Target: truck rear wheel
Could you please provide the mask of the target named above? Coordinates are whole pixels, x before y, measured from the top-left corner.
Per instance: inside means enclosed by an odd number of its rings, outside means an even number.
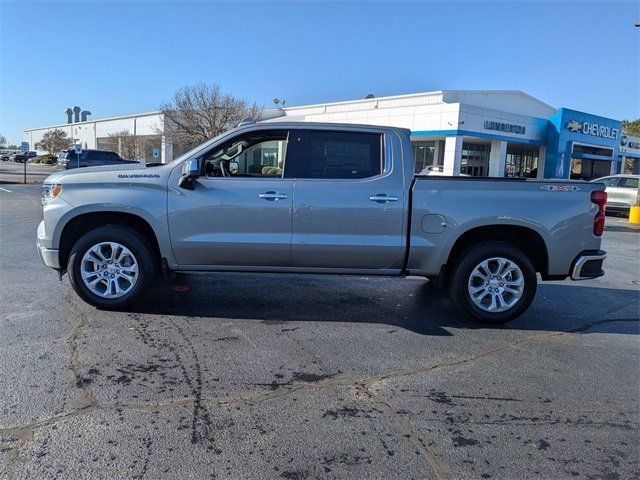
[[[453,269],[450,284],[450,296],[458,308],[481,322],[497,324],[509,321],[521,315],[529,306],[534,298],[537,287],[537,280],[535,270],[530,260],[520,249],[506,242],[491,242],[480,246],[469,248],[459,255]]]
[[[77,241],[70,252],[68,270],[72,286],[78,295],[89,304],[104,309],[120,309],[125,308],[144,296],[153,284],[157,266],[153,255],[137,232],[128,228],[119,226],[104,226],[88,232]]]

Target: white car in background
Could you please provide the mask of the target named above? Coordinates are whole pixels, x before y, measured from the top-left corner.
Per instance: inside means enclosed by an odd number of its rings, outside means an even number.
[[[635,205],[640,179],[640,175],[623,174],[616,175],[598,178],[590,181],[596,183],[604,183],[606,187],[607,198],[606,209],[612,212],[629,214],[630,207]]]
[[[424,168],[418,175],[437,176],[449,176],[451,175],[446,175],[443,171],[443,167],[439,165],[432,165]],[[467,177],[471,175],[465,174],[460,174],[460,176]]]

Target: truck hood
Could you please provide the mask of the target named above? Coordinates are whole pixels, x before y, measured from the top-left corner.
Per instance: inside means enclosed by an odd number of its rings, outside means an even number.
[[[98,177],[102,174],[107,174],[111,178],[119,178],[116,176],[120,173],[127,176],[131,175],[136,178],[134,175],[149,174],[153,176],[160,173],[159,169],[164,169],[165,165],[159,165],[155,164],[150,166],[144,163],[132,163],[134,164],[110,165],[78,168],[69,170],[63,170],[52,174],[45,179],[44,183],[64,183],[65,180],[78,180],[82,177],[90,177],[94,178]]]

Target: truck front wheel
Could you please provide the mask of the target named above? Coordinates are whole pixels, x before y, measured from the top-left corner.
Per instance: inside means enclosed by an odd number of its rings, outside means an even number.
[[[93,306],[104,309],[122,309],[142,298],[152,285],[157,268],[154,257],[142,238],[136,231],[120,226],[105,226],[93,230],[82,236],[75,244],[70,253],[68,264],[69,277],[73,288],[82,299]]]
[[[468,248],[458,256],[453,268],[450,284],[450,295],[457,307],[477,320],[487,323],[504,323],[521,315],[529,306],[534,298],[537,286],[537,280],[535,270],[529,258],[519,249],[507,242],[491,242],[480,246]]]

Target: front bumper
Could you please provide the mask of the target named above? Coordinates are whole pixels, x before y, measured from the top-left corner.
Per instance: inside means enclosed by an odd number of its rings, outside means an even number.
[[[571,272],[571,280],[581,280],[597,278],[604,275],[602,267],[603,262],[606,258],[606,252],[599,250],[581,252],[575,260],[574,260]]]
[[[43,263],[48,267],[56,269],[60,269],[59,254],[59,250],[55,248],[51,248],[51,243],[45,232],[45,223],[43,220],[39,225],[37,231],[37,236],[36,245],[39,256]]]
[[[37,248],[40,258],[44,264],[48,267],[56,269],[60,269],[59,258],[59,249],[54,249],[46,248],[40,245],[37,245]]]

